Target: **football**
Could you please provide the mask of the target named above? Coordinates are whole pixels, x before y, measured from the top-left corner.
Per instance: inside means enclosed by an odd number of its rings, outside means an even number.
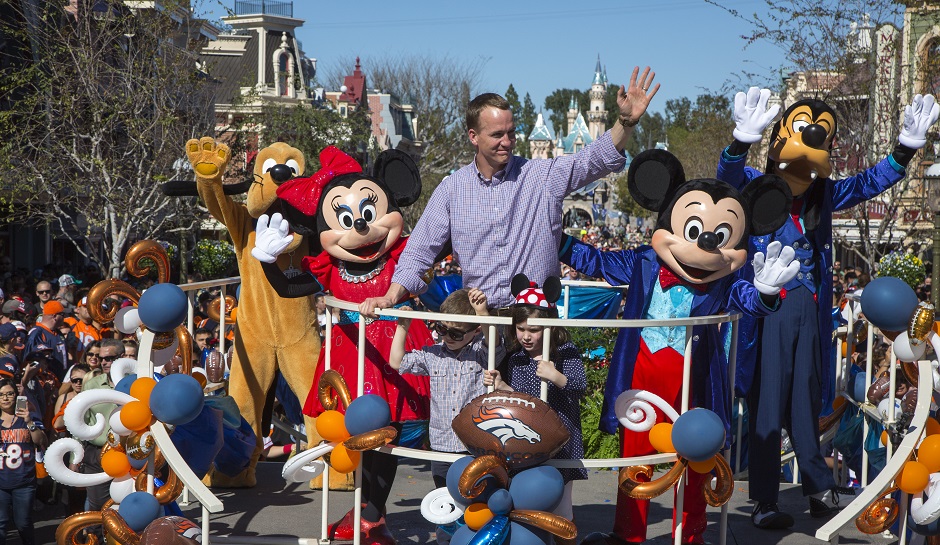
[[[533,396],[520,392],[494,392],[481,395],[469,402],[452,422],[454,430],[472,456],[494,455],[505,461],[508,469],[521,469],[541,464],[554,456],[569,440],[569,433],[557,414],[548,404]]]

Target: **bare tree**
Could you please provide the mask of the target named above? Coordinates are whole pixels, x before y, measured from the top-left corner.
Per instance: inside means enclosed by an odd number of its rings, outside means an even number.
[[[160,191],[160,184],[183,172],[174,168],[187,138],[205,133],[212,125],[213,83],[197,69],[197,49],[200,44],[200,20],[181,25],[174,19],[190,17],[190,2],[162,2],[158,8],[130,9],[122,1],[110,0],[93,2],[44,3],[45,13],[26,12],[0,22],[3,33],[29,43],[29,55],[2,74],[2,88],[15,91],[17,96],[0,115],[0,180],[32,223],[50,225],[73,243],[80,253],[110,277],[121,274],[124,249],[135,240],[155,237],[170,229],[192,228],[193,214],[181,214]]]
[[[417,139],[423,143],[422,156],[418,162],[423,184],[422,198],[405,211],[406,223],[413,225],[422,212],[432,191],[447,174],[472,160],[473,152],[466,135],[465,114],[468,101],[476,95],[484,60],[473,62],[461,61],[446,57],[417,56],[389,57],[363,59],[362,65],[368,88],[376,88],[396,95],[401,99],[414,105],[418,128]],[[328,85],[340,85],[344,74],[356,63],[350,59],[341,59],[326,70],[320,81]]]
[[[744,80],[762,84],[768,81],[780,91],[784,106],[803,98],[821,98],[837,110],[838,128],[833,153],[833,178],[840,178],[857,173],[874,165],[890,153],[896,143],[903,106],[899,101],[900,32],[897,28],[904,8],[889,0],[766,0],[767,10],[749,15],[722,6],[720,0],[705,0],[750,24],[753,31],[743,37],[748,45],[757,42],[771,43],[784,51],[786,64],[779,73],[788,75],[774,83],[772,74],[745,74]],[[922,197],[912,197],[910,179],[905,179],[878,197],[839,214],[834,219],[834,241],[838,247],[849,249],[871,269],[883,254],[915,234],[917,226],[905,217],[905,212],[924,209],[926,203]],[[761,153],[754,153],[748,162],[763,170]]]

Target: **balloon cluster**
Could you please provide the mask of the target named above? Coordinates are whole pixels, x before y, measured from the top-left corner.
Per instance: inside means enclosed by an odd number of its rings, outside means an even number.
[[[894,277],[878,277],[865,287],[861,296],[862,311],[870,322],[881,329],[888,338],[893,339],[893,350],[899,361],[912,362],[921,359],[926,351],[926,343],[934,325],[934,307],[927,303],[919,302],[913,289],[903,281]]]
[[[296,456],[286,463],[281,474],[287,481],[304,482],[319,475],[328,463],[336,472],[349,473],[359,467],[361,452],[389,444],[397,435],[396,428],[389,426],[391,415],[388,403],[381,396],[366,394],[352,400],[348,387],[340,374],[330,369],[321,376],[318,389],[321,404],[327,409],[316,418],[316,431],[327,441]],[[337,398],[344,408],[344,412],[337,411]]]
[[[562,500],[565,484],[562,475],[555,467],[537,464],[562,447],[569,437],[567,433],[547,438],[545,428],[538,428],[542,433],[530,428],[537,423],[554,422],[562,426],[555,412],[545,403],[537,398],[517,392],[500,392],[480,396],[465,407],[454,421],[454,429],[469,451],[481,454],[459,458],[450,466],[446,478],[446,486],[431,492],[422,500],[421,513],[428,521],[440,525],[450,524],[462,519],[464,523],[451,538],[451,545],[502,545],[532,545],[548,543],[552,534],[569,541],[577,536],[577,527],[569,520],[552,512]],[[493,437],[501,449],[493,451]],[[518,471],[510,479],[510,470]]]
[[[658,479],[652,480],[653,468],[649,466],[635,466],[622,468],[620,475],[620,489],[633,498],[647,500],[657,496],[674,486],[686,468],[701,474],[716,473],[716,489],[705,486],[704,493],[707,504],[719,507],[729,500],[733,491],[732,473],[727,462],[719,452],[725,444],[725,427],[719,416],[712,411],[700,408],[693,409],[681,415],[667,402],[655,394],[642,390],[628,390],[620,394],[615,402],[615,412],[626,430],[639,433],[648,432],[650,444],[660,453],[676,453],[678,459],[670,470]],[[674,422],[656,422],[657,416],[654,408],[659,409]]]

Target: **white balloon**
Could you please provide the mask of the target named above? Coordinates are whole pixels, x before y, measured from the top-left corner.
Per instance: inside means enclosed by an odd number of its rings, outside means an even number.
[[[427,494],[422,500],[420,510],[423,517],[431,523],[440,525],[449,524],[459,519],[464,514],[464,508],[453,499],[446,487],[441,487]]]
[[[57,482],[70,486],[87,487],[106,483],[112,478],[105,473],[89,474],[78,473],[72,470],[64,463],[64,456],[71,454],[71,463],[80,463],[84,455],[84,449],[79,441],[68,437],[56,440],[46,450],[44,461],[44,466],[49,475]]]
[[[921,343],[916,346],[912,345],[906,331],[899,333],[894,342],[893,349],[895,354],[900,361],[909,362],[915,362],[922,358],[926,350],[926,343]]]
[[[928,498],[924,501],[924,493],[922,492],[912,497],[911,501],[910,510],[911,516],[917,524],[929,524],[940,518],[940,474],[935,473],[930,475],[929,480],[929,485],[927,490]]]
[[[331,452],[337,443],[325,443],[311,448],[295,456],[286,462],[282,470],[282,475],[284,479],[290,482],[305,482],[319,475],[325,468],[325,463],[319,459],[325,454]]]
[[[103,433],[107,424],[106,419],[103,415],[95,413],[95,424],[89,426],[84,420],[84,416],[93,406],[103,403],[111,403],[119,405],[123,405],[137,399],[127,394],[109,389],[94,389],[79,393],[67,405],[64,414],[65,424],[70,433],[77,439],[89,441],[95,439]],[[107,418],[110,419],[110,413]]]
[[[174,336],[173,342],[166,348],[153,351],[151,359],[155,368],[163,366],[170,361],[175,354],[179,345],[179,341]]]
[[[888,419],[889,415],[889,410],[891,406],[890,398],[888,396],[878,404],[878,411],[884,419]],[[900,417],[901,413],[901,398],[895,398],[894,404],[895,408],[894,413],[894,418],[895,420]]]
[[[137,362],[136,360],[129,358],[122,357],[115,360],[110,367],[110,374],[111,380],[116,386],[125,376],[136,373]]]
[[[137,480],[128,474],[122,477],[116,478],[112,482],[109,489],[110,495],[115,504],[119,504],[130,494],[136,491],[135,482]]]
[[[132,431],[124,426],[121,420],[121,415],[120,411],[115,411],[111,416],[109,420],[111,431],[117,435],[123,437],[130,435]]]
[[[142,323],[140,320],[137,307],[129,306],[119,310],[115,316],[114,321],[115,328],[123,334],[131,334],[136,332]]]
[[[654,405],[673,421],[680,417],[672,406],[660,397],[648,391],[636,389],[630,389],[621,393],[615,401],[615,414],[624,427],[635,432],[649,431],[656,423],[657,416],[654,409]]]

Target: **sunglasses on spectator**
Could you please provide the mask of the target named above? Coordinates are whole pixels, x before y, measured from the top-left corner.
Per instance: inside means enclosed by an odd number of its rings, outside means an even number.
[[[99,359],[103,361],[112,362],[124,356],[124,353],[121,354],[112,356],[98,356]]]
[[[438,322],[438,323],[433,324],[432,329],[440,335],[446,335],[455,341],[462,341],[467,333],[469,333],[476,328],[472,328],[467,330],[462,330],[448,327],[443,324]]]
[[[81,384],[83,383],[83,378],[72,378],[70,379],[71,383],[80,385]]]
[[[52,290],[37,290],[37,294],[41,294],[39,295],[46,294],[51,294],[52,292]]]

